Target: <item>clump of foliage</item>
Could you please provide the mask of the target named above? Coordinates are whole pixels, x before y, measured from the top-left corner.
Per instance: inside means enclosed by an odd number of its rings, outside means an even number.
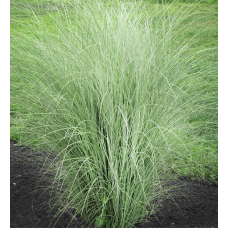
[[[203,116],[210,114],[214,116],[214,97],[207,90],[213,80],[204,80],[216,76],[216,66],[206,64],[208,57],[214,54],[213,49],[194,51],[193,46],[195,39],[185,40],[187,29],[178,27],[188,16],[189,9],[183,11],[179,8],[156,6],[148,12],[141,2],[115,1],[109,4],[99,1],[73,1],[67,4],[63,3],[42,18],[33,11],[32,23],[24,24],[23,33],[12,33],[12,44],[11,104],[21,108],[16,111],[20,118],[21,142],[26,145],[39,146],[50,150],[55,157],[51,159],[47,158],[45,166],[55,174],[50,187],[58,194],[51,200],[59,210],[59,216],[65,211],[76,208],[76,213],[71,215],[73,220],[79,212],[85,220],[98,226],[126,228],[144,220],[147,216],[155,213],[162,198],[167,197],[167,190],[162,187],[171,177],[169,172],[184,164],[193,163],[192,148],[199,148],[198,134],[196,120],[200,120],[205,131],[215,123],[215,117],[208,126]],[[207,145],[207,139],[203,138],[205,145]]]

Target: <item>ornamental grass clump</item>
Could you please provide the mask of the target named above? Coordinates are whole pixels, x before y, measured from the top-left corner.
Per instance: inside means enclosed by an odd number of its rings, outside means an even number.
[[[186,28],[178,27],[187,17],[188,9],[184,11],[172,7],[157,5],[148,10],[141,2],[116,1],[112,2],[90,1],[75,1],[61,4],[41,17],[32,10],[32,23],[23,24],[23,33],[13,34],[11,40],[12,45],[11,104],[16,106],[23,126],[22,143],[48,149],[54,157],[46,159],[44,166],[54,174],[49,188],[57,193],[52,199],[52,207],[59,207],[57,216],[75,209],[75,213],[71,213],[74,220],[79,213],[84,220],[97,226],[125,228],[131,227],[138,222],[144,221],[147,215],[154,214],[161,200],[167,197],[167,189],[162,188],[164,182],[168,180],[172,161],[185,158],[184,152],[189,150],[187,142],[188,136],[192,131],[189,120],[195,118],[208,108],[207,97],[201,101],[202,75],[211,75],[211,68],[197,65],[204,60],[206,50],[199,53],[189,51],[195,39],[185,41]]]

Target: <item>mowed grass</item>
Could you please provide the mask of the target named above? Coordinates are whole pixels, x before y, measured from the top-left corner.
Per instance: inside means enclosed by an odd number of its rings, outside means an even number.
[[[148,212],[147,206],[152,200],[161,199],[167,195],[167,189],[162,188],[163,183],[180,175],[196,179],[203,179],[210,182],[218,182],[217,131],[217,4],[199,4],[195,6],[186,3],[158,4],[130,1],[76,2],[68,1],[64,3],[56,1],[23,1],[11,1],[11,138],[17,140],[19,144],[29,145],[35,149],[49,149],[57,157],[54,161],[47,158],[47,167],[56,174],[51,187],[58,193],[54,204],[60,208],[59,215],[77,205],[79,213],[89,222],[112,227],[131,227],[137,222],[143,221],[146,215],[155,213],[159,204],[152,204]]]

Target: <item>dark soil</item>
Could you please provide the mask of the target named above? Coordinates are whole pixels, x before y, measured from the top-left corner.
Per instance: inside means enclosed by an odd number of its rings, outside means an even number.
[[[42,164],[42,157],[40,152],[38,157],[32,150],[26,147],[16,146],[14,141],[10,141],[11,156],[10,179],[10,201],[11,211],[10,215],[11,223],[10,227],[15,228],[19,227],[26,228],[43,228],[54,227],[54,223],[56,228],[67,228],[69,223],[71,222],[71,218],[69,214],[65,213],[59,218],[52,221],[55,214],[55,210],[50,210],[48,205],[45,205],[50,198],[50,193],[48,191],[41,195],[37,187],[37,178],[40,177],[40,168]],[[192,181],[185,178],[180,178],[180,180],[174,183],[184,186],[186,188],[178,190],[178,196],[174,197],[175,202],[167,198],[162,204],[159,211],[156,215],[156,217],[151,218],[145,223],[136,224],[135,227],[140,228],[164,227],[193,228],[206,228],[218,227],[218,186],[214,184],[209,184],[202,181]],[[73,221],[69,227],[72,228],[89,228],[88,224],[81,223],[80,216],[78,216],[77,221]],[[47,186],[48,183],[43,183],[42,184]],[[94,226],[89,227],[94,228]]]

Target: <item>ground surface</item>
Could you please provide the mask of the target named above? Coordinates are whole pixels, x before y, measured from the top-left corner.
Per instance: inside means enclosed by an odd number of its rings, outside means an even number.
[[[65,212],[58,220],[51,223],[52,219],[55,215],[55,211],[50,211],[48,205],[44,206],[50,197],[50,192],[46,192],[42,195],[37,191],[37,185],[36,181],[40,174],[39,172],[42,161],[42,157],[35,157],[30,148],[16,146],[14,141],[10,141],[11,159],[11,167],[10,194],[11,215],[10,213],[11,224],[11,228],[17,227],[26,228],[47,228],[51,222],[50,228],[56,223],[55,228],[67,228],[71,220],[70,216]],[[150,218],[147,223],[136,224],[137,228],[167,227],[190,228],[207,228],[218,227],[218,185],[209,185],[209,183],[192,181],[184,178],[182,178],[174,184],[179,184],[185,186],[185,190],[179,190],[179,196],[175,197],[174,199],[176,203],[170,200],[165,200],[162,205],[159,212],[156,216],[156,218]],[[82,222],[79,226],[80,221],[80,217],[78,217],[78,221],[71,222],[70,228],[88,228],[90,227]],[[36,167],[34,164],[34,160],[36,160]],[[187,198],[183,196],[185,194]]]

